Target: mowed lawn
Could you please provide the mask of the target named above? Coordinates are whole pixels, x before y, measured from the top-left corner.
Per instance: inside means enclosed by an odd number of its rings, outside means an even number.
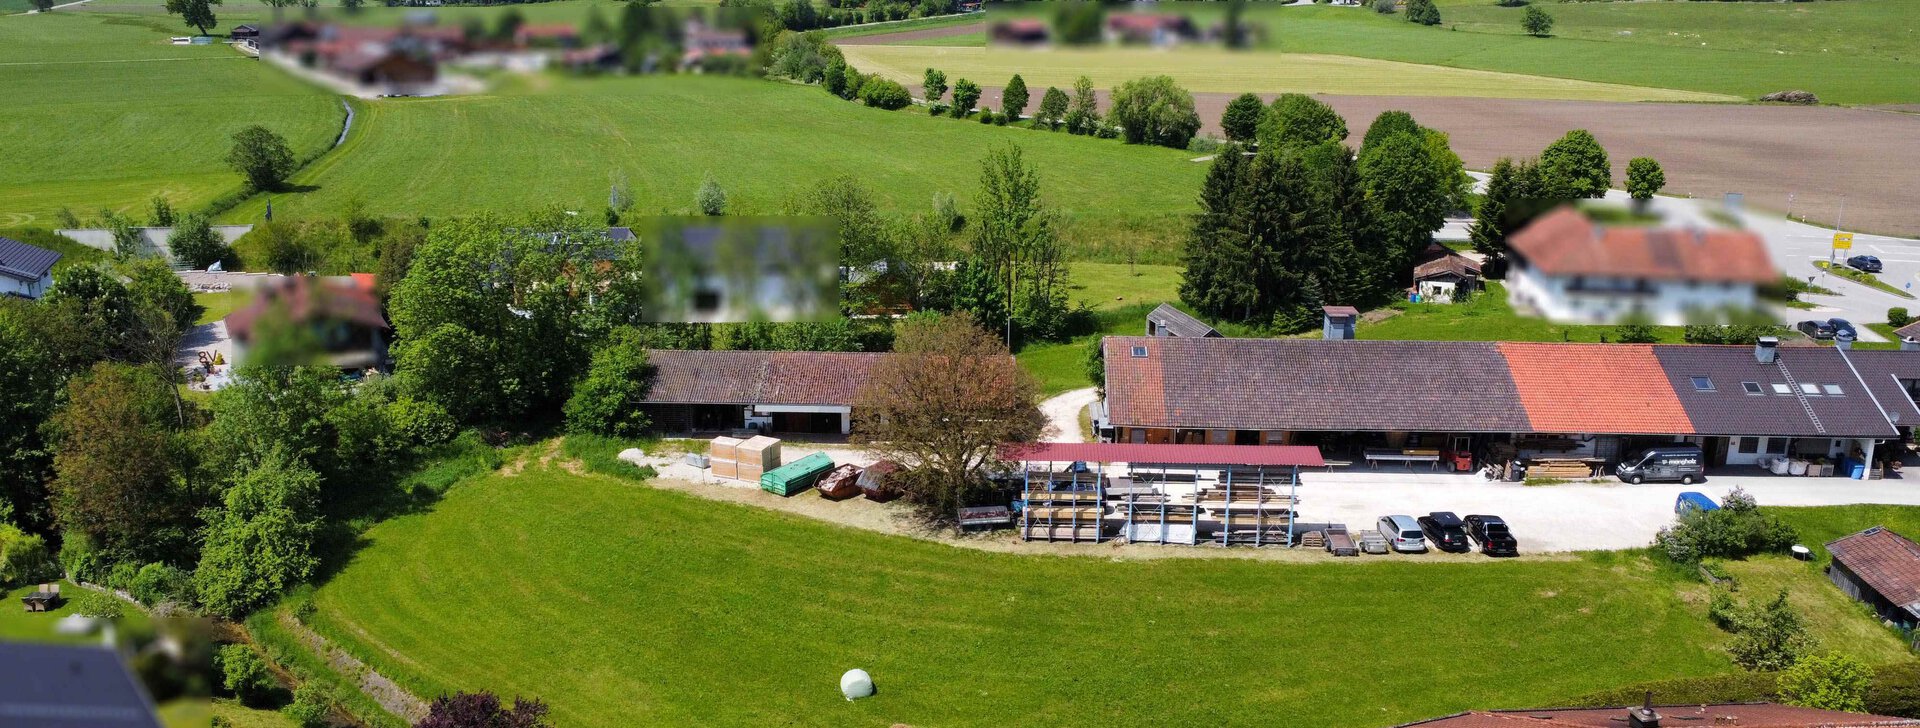
[[[172,46],[173,19],[59,12],[46,14],[0,17],[0,98],[6,99],[6,113],[0,114],[0,226],[49,225],[55,211],[64,206],[85,218],[106,207],[143,217],[150,197],[165,195],[177,209],[193,209],[240,188],[243,180],[224,162],[234,132],[257,123],[286,137],[298,156],[326,149],[338,132],[344,113],[337,99],[224,46]]]
[[[1696,591],[1636,554],[1596,554],[1555,561],[1428,563],[1406,557],[1291,564],[1231,559],[1116,560],[989,553],[851,529],[614,480],[536,467],[514,476],[487,475],[457,486],[429,512],[390,520],[369,531],[365,549],[315,594],[315,627],[420,695],[479,689],[546,699],[559,725],[1156,725],[1287,724],[1374,727],[1476,707],[1525,707],[1636,681],[1734,671]],[[836,691],[839,674],[854,666],[870,671],[880,688],[877,698],[848,703]]]
[[[1183,151],[928,116],[916,108],[890,113],[838,99],[815,87],[739,78],[670,77],[583,79],[540,78],[485,95],[367,101],[347,143],[294,178],[314,191],[273,197],[277,216],[334,216],[356,197],[374,214],[444,216],[492,211],[510,213],[558,205],[596,215],[604,208],[612,175],[623,172],[631,182],[638,214],[690,212],[701,181],[710,174],[726,191],[730,214],[776,214],[819,181],[838,175],[856,176],[892,212],[930,212],[936,192],[952,193],[970,213],[984,155],[994,148],[1018,144],[1041,175],[1043,196],[1091,246],[1131,235],[1149,241],[1185,224],[1179,217],[1192,209],[1205,169]],[[264,208],[258,197],[227,215],[228,220],[255,219]]]
[[[1159,74],[1171,75],[1188,91],[1234,93],[1249,91],[1373,95],[1452,96],[1630,101],[1736,101],[1734,96],[1408,63],[1320,53],[1238,53],[1215,49],[1156,50],[1152,49],[1029,50],[946,47],[929,39],[926,45],[841,46],[843,54],[855,67],[906,83],[918,83],[927,67],[941,68],[950,78],[968,78],[987,85],[1000,85],[1017,72],[1032,87],[1054,86],[1069,90],[1078,76],[1088,76],[1097,88],[1113,88],[1127,80]]]

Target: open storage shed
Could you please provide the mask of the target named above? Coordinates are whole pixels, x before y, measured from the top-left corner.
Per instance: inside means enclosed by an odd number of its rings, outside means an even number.
[[[1016,443],[1000,448],[1004,460],[1021,463],[1022,499],[1019,528],[1022,539],[1098,543],[1112,537],[1133,542],[1293,545],[1299,469],[1325,465],[1317,448],[1307,446],[1269,446],[1106,443]]]

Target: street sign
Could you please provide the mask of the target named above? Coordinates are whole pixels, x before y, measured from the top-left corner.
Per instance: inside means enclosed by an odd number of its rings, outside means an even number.
[[[1835,232],[1833,238],[1833,248],[1837,250],[1844,250],[1851,249],[1853,241],[1853,234],[1849,232]]]

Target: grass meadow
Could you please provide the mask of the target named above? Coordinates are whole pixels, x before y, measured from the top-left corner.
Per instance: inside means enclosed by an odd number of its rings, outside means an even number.
[[[608,477],[535,467],[464,481],[427,513],[399,517],[371,529],[354,561],[313,594],[315,628],[418,694],[481,689],[546,699],[560,725],[702,724],[707,725],[1153,725],[1261,723],[1281,714],[1300,724],[1374,727],[1471,708],[1536,706],[1630,682],[1737,672],[1721,648],[1727,638],[1704,618],[1704,589],[1638,552],[1581,554],[1560,559],[1447,563],[1398,558],[1302,563],[1202,558],[1132,560],[991,553],[840,527],[752,507],[714,502]],[[1902,659],[1898,639],[1857,612],[1840,613],[1818,631],[1826,647],[1880,659]],[[879,696],[850,704],[836,693],[838,674],[854,666],[874,674]],[[1768,577],[1795,590],[1831,589],[1812,566],[1795,562]],[[1464,644],[1501,659],[1425,659]],[[1388,649],[1409,657],[1383,661]]]
[[[170,46],[162,18],[57,12],[48,14],[0,17],[0,97],[8,98],[8,113],[0,115],[0,226],[51,225],[54,212],[63,206],[86,218],[107,207],[144,219],[148,199],[165,195],[177,209],[193,209],[241,188],[243,180],[223,162],[234,132],[257,123],[284,135],[299,156],[325,149],[338,132],[344,112],[335,98],[223,46]]]
[[[696,190],[710,174],[727,192],[729,214],[777,213],[816,180],[842,174],[856,176],[893,212],[931,211],[935,192],[953,193],[968,210],[987,150],[1016,143],[1042,175],[1043,196],[1066,217],[1066,232],[1081,257],[1118,256],[1129,244],[1145,252],[1183,226],[1206,169],[1187,152],[929,116],[917,107],[890,113],[837,99],[816,87],[734,78],[680,76],[593,79],[539,78],[483,95],[366,101],[347,142],[293,177],[293,184],[311,191],[273,196],[275,214],[292,218],[336,215],[357,197],[373,215],[434,216],[533,210],[555,205],[597,214],[604,206],[613,173],[627,174],[641,214],[692,211]],[[225,215],[228,220],[257,220],[266,202],[256,197]]]

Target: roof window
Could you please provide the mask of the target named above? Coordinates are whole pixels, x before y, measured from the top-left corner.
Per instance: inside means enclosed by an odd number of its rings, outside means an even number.
[[[1764,395],[1764,390],[1760,383],[1752,381],[1743,381],[1742,386],[1746,393],[1752,395]]]
[[[1826,395],[1838,396],[1843,395],[1843,389],[1836,383],[1823,383],[1821,387]]]
[[[1131,349],[1131,356],[1135,358],[1143,358],[1147,357],[1147,347],[1143,346],[1133,346]]]
[[[1819,386],[1813,383],[1801,383],[1800,388],[1801,392],[1808,395],[1813,395],[1817,396],[1821,394],[1821,391]]]
[[[1788,384],[1782,383],[1773,383],[1771,386],[1774,393],[1781,395],[1787,395],[1792,394],[1792,391]]]
[[[1705,392],[1709,392],[1717,390],[1715,386],[1708,376],[1690,376],[1692,385],[1696,391]]]

